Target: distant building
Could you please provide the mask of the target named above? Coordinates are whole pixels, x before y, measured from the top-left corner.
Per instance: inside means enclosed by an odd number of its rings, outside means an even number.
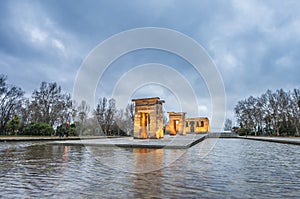
[[[198,117],[196,118],[186,118],[185,121],[185,132],[188,133],[208,133],[210,130],[209,119],[206,117]]]
[[[185,135],[185,126],[184,128],[185,122],[185,112],[176,112],[178,113],[172,112],[168,112],[169,116],[169,124],[166,124],[166,130],[165,128],[166,133],[170,134],[171,135],[176,135],[177,133],[181,135]]]

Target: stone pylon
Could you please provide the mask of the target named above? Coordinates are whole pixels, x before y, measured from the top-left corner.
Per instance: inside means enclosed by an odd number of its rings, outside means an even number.
[[[170,134],[171,135],[176,135],[177,133],[181,135],[185,135],[186,134],[184,126],[185,122],[185,112],[168,112],[169,116],[169,124],[166,125],[166,132]]]
[[[154,138],[156,139],[165,137],[164,136],[163,123],[163,113],[162,109],[163,103],[166,101],[160,99],[159,97],[155,97],[153,98],[149,98],[135,99],[131,100],[135,103],[134,128],[134,138],[142,138],[140,139]]]

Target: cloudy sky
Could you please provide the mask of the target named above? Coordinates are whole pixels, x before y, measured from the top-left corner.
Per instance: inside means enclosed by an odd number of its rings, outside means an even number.
[[[281,88],[288,90],[300,87],[300,68],[299,64],[300,46],[300,1],[296,0],[279,1],[275,0],[268,1],[250,0],[219,0],[214,1],[206,0],[184,1],[163,0],[143,1],[138,0],[118,1],[86,1],[56,0],[30,1],[0,0],[0,73],[8,76],[8,82],[21,87],[30,96],[33,90],[38,88],[42,81],[56,82],[62,86],[65,91],[72,93],[80,68],[94,49],[111,36],[130,29],[148,27],[157,27],[175,30],[191,38],[201,45],[212,60],[220,74],[224,84],[227,101],[226,117],[234,118],[233,109],[238,100],[245,98],[251,95],[258,96],[268,89],[275,90]],[[207,82],[202,74],[197,73],[191,64],[182,58],[169,52],[155,49],[144,49],[134,51],[121,56],[112,62],[103,75],[99,77],[95,97],[110,95],[118,89],[117,96],[128,96],[132,98],[158,96],[167,101],[165,107],[166,111],[180,111],[184,104],[193,104],[186,110],[191,117],[199,115],[211,117],[212,106],[211,94],[207,86]],[[197,101],[196,105],[178,96],[183,95],[191,98],[183,85],[189,85]],[[141,80],[153,76],[160,76],[164,81],[160,82],[155,78],[139,85],[134,84],[133,78]],[[158,63],[168,67],[158,69],[147,63]],[[143,71],[137,66],[146,66]],[[148,72],[151,67],[156,70]],[[170,74],[164,72],[168,68]],[[200,113],[194,113],[192,109],[196,110]]]

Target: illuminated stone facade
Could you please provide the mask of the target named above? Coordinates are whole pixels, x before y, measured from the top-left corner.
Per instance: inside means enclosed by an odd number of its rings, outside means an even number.
[[[162,99],[161,101],[159,97],[156,97],[152,98],[134,99],[132,100],[135,104],[134,129],[134,138],[146,139],[149,138],[156,138],[154,139],[162,138],[164,137],[164,133],[163,128],[164,127],[163,120],[163,114],[162,107],[164,102]]]
[[[206,118],[201,118],[201,117],[199,118],[186,118],[185,121],[185,132],[190,133],[208,133],[210,130],[209,119],[205,117]]]
[[[181,112],[176,112],[178,113],[172,112],[168,112],[169,116],[169,124],[166,125],[166,133],[170,134],[171,135],[176,135],[177,133],[181,135],[185,135],[185,126],[184,128],[185,122],[185,114],[187,113]]]

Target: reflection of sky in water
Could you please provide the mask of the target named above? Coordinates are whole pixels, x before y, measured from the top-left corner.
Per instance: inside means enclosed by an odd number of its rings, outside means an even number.
[[[183,150],[160,149],[146,149],[102,148],[91,147],[88,151],[86,147],[55,145],[42,145],[38,143],[6,143],[6,149],[1,144],[0,155],[0,187],[1,195],[8,198],[29,197],[63,197],[76,198],[80,197],[99,198],[127,197],[131,198],[154,197],[188,197],[193,198],[197,197],[212,198],[235,197],[240,198],[295,197],[299,197],[300,171],[300,150],[299,146],[283,144],[236,139],[207,139],[187,150]],[[138,173],[129,172],[139,170],[162,166],[153,172]],[[180,157],[174,160],[180,153]]]

